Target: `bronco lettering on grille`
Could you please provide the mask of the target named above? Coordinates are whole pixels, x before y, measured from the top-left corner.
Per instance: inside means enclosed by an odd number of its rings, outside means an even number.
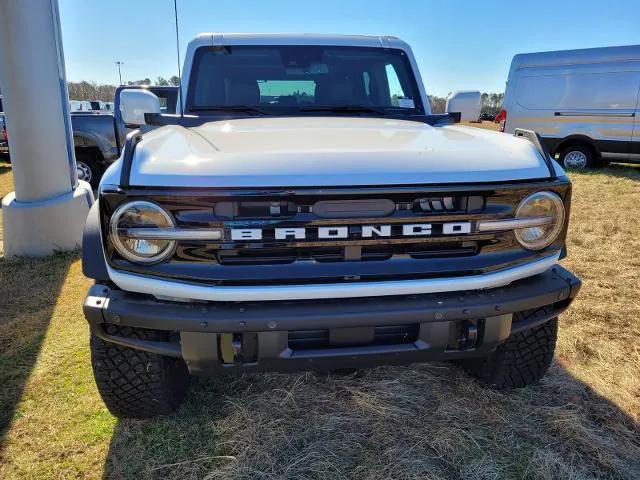
[[[248,228],[244,229],[231,229],[231,240],[262,240],[264,232],[268,231],[276,240],[302,240],[310,238],[327,239],[372,238],[385,238],[394,235],[404,237],[413,237],[437,235],[462,235],[471,233],[471,221],[452,222],[433,224],[429,223],[394,225],[326,226],[310,228],[296,227],[265,229]]]

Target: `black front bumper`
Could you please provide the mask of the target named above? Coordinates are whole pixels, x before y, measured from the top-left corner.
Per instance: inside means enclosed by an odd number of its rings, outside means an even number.
[[[84,305],[84,312],[93,333],[105,340],[125,346],[185,359],[192,373],[217,373],[222,371],[324,369],[370,366],[374,364],[456,359],[483,356],[492,351],[512,333],[547,321],[564,312],[580,289],[581,281],[561,266],[557,265],[546,272],[496,289],[435,294],[331,300],[230,303],[211,302],[185,303],[162,301],[146,295],[134,294],[97,284],[91,288]],[[176,332],[175,341],[158,342],[141,340],[107,333],[106,324]],[[515,321],[512,314],[544,308],[544,315],[536,315],[534,321]],[[385,336],[385,329],[393,333]]]

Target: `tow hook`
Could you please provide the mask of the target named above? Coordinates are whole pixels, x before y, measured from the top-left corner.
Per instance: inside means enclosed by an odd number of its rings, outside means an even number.
[[[231,343],[231,346],[233,353],[234,362],[239,360],[242,352],[242,338],[241,334],[235,333],[233,336]]]
[[[254,333],[224,333],[219,336],[220,357],[224,364],[251,363],[257,361],[257,335]]]

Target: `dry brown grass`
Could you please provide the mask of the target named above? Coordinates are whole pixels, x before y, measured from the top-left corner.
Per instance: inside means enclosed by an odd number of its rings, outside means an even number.
[[[500,125],[501,124],[488,121],[475,122],[465,121],[460,123],[463,125],[490,130],[496,131],[500,131]]]
[[[194,382],[185,405],[174,416],[150,421],[117,421],[106,412],[95,390],[89,363],[87,329],[80,307],[89,281],[81,276],[78,255],[62,255],[48,259],[0,263],[0,478],[206,478],[210,479],[289,478],[472,478],[574,478],[640,478],[640,365],[638,339],[640,335],[640,244],[637,214],[640,203],[640,167],[616,166],[592,173],[572,174],[574,193],[568,259],[562,262],[583,278],[584,288],[569,312],[562,316],[556,360],[551,370],[539,385],[511,392],[494,392],[481,386],[450,364],[432,364],[379,368],[348,376],[258,374]]]

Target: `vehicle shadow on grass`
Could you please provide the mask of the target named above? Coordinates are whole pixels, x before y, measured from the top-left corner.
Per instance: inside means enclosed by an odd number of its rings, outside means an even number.
[[[625,179],[640,181],[640,165],[634,164],[620,164],[614,163],[606,167],[593,169],[588,171],[580,172],[583,175],[604,176],[608,176]],[[569,176],[570,178],[572,173],[569,169]]]
[[[185,404],[174,414],[165,418],[145,421],[119,421],[112,436],[103,478],[223,479],[238,478],[461,478],[640,478],[640,424],[572,375],[556,362],[540,385],[507,392],[497,392],[481,386],[451,364],[426,364],[407,367],[383,367],[342,376],[307,373],[294,375],[258,374],[194,381]]]
[[[612,164],[603,170],[607,173],[606,174],[620,178],[624,178],[632,180],[640,181],[640,165],[634,164]]]
[[[22,259],[8,262],[0,257],[0,459],[2,452],[3,441],[13,418],[20,414],[17,407],[36,361],[57,301],[71,264],[78,259],[78,254],[57,254],[45,259]]]

